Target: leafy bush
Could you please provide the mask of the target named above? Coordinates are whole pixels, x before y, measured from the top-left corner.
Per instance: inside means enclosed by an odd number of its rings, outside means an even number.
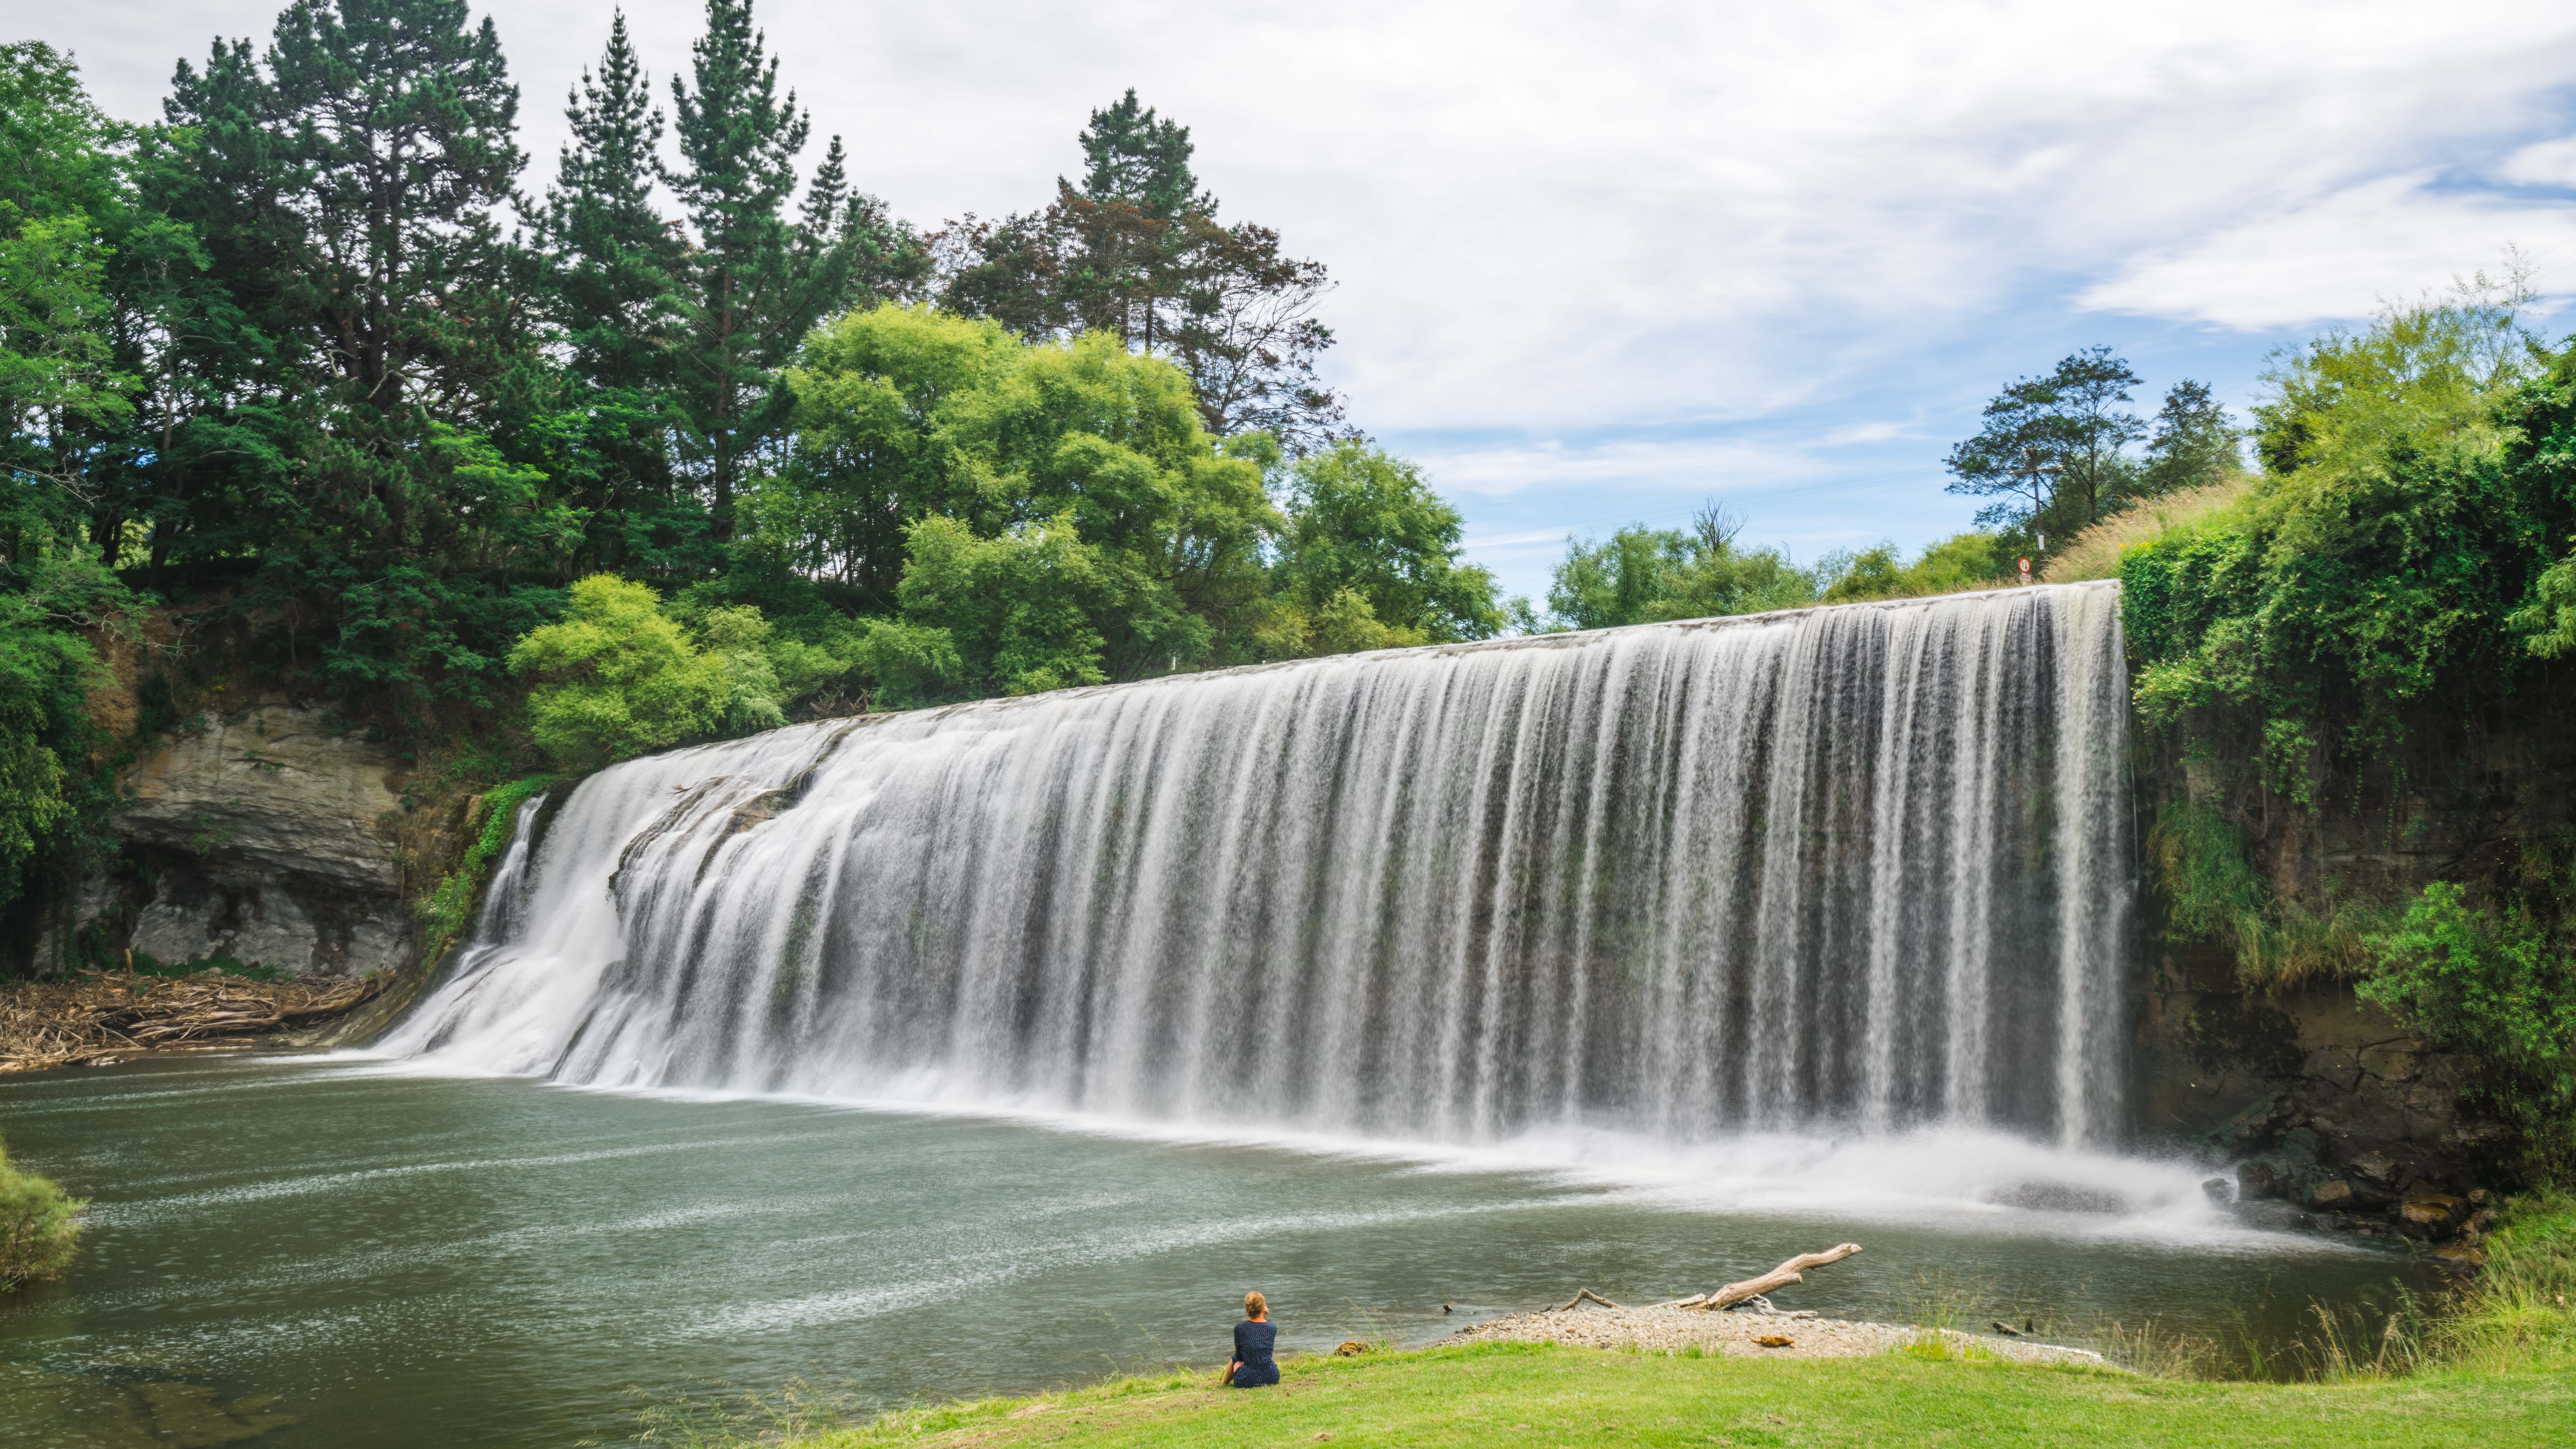
[[[86,1203],[66,1196],[52,1181],[20,1170],[8,1161],[5,1146],[0,1146],[0,1292],[27,1280],[57,1277],[71,1262],[81,1228],[79,1214]]]
[[[2472,1056],[2497,1074],[2496,1102],[2523,1131],[2540,1173],[2576,1168],[2576,956],[2519,901],[2493,911],[2471,906],[2461,885],[2435,881],[2412,903],[2398,929],[2373,941],[2379,958],[2375,973],[2357,986],[2358,994],[2391,1010],[2438,1047]]]
[[[574,584],[565,618],[528,632],[510,652],[511,670],[536,680],[527,703],[533,735],[547,753],[569,769],[587,770],[686,740],[769,728],[783,722],[774,670],[758,647],[768,630],[755,609],[712,610],[703,634],[705,649],[661,610],[659,594],[648,586],[608,575],[593,575]]]
[[[1742,614],[1797,607],[1817,601],[1820,590],[1817,573],[1797,567],[1781,549],[1744,547],[1736,541],[1741,522],[1713,506],[1700,512],[1689,531],[1630,526],[1599,542],[1569,541],[1567,556],[1556,566],[1548,596],[1548,619],[1524,619],[1524,629],[1593,629],[1651,622]]]
[[[1819,561],[1816,571],[1824,602],[1835,603],[1937,595],[1991,588],[2010,583],[2018,570],[2007,539],[1992,533],[1969,531],[1927,545],[1920,556],[1909,565],[1893,544],[1883,544],[1856,554],[1828,555]]]

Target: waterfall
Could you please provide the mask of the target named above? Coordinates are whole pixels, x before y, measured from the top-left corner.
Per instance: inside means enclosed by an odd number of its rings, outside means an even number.
[[[2000,1129],[2070,1146],[2118,1135],[2132,843],[2123,770],[2126,694],[2116,586],[2090,583],[1392,651],[814,724],[628,762],[585,779],[554,814],[480,940],[378,1049],[567,1082],[1023,1105],[1126,1116],[1471,1143],[1575,1125],[1685,1142],[1767,1130],[1894,1132],[1935,1123]]]

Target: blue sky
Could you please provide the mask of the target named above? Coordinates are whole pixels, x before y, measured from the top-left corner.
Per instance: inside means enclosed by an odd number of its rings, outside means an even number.
[[[868,5],[839,0],[763,0],[759,16],[821,135],[845,134],[858,180],[916,223],[1034,206],[1073,163],[1084,113],[1127,87],[1195,129],[1201,174],[1233,218],[1260,219],[1333,268],[1331,375],[1371,433],[1423,464],[1466,514],[1471,553],[1515,592],[1539,595],[1567,534],[1679,521],[1714,496],[1801,557],[1887,539],[1910,548],[1966,526],[1971,505],[1943,493],[1939,460],[1999,385],[2093,342],[2117,347],[2149,381],[2141,411],[2176,377],[2201,377],[2241,407],[2272,348],[2525,250],[2542,292],[2576,289],[2576,6],[2514,3],[1831,4],[1168,3],[1164,0]],[[109,110],[153,115],[173,63],[221,34],[266,36],[275,0],[108,0],[15,12],[9,31],[73,48]],[[563,94],[606,35],[606,5],[518,0],[492,10],[522,89],[532,188],[552,172]],[[693,0],[636,0],[627,11],[657,84],[685,59],[700,16]]]

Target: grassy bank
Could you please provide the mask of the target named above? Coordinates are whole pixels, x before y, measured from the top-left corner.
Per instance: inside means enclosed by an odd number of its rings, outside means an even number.
[[[2482,1449],[2576,1444],[2576,1375],[2536,1368],[2508,1374],[2451,1373],[2329,1385],[2219,1384],[2162,1380],[2097,1369],[2039,1368],[1899,1354],[1809,1363],[1659,1356],[1494,1342],[1338,1360],[1289,1361],[1279,1390],[1242,1393],[1209,1387],[1206,1375],[1129,1379],[1066,1394],[948,1406],[892,1415],[872,1425],[799,1441],[797,1449],[864,1449],[892,1445],[1268,1446],[1323,1441],[1375,1446],[1490,1444],[1607,1445],[1741,1445],[2182,1446],[2476,1444]]]

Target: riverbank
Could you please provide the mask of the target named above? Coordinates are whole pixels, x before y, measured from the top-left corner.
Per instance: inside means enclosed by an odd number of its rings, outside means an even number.
[[[2486,1449],[2553,1449],[2576,1441],[2576,1376],[2536,1369],[2501,1375],[2458,1373],[2325,1385],[2175,1382],[2096,1367],[2032,1366],[1926,1348],[1820,1362],[1634,1353],[1524,1342],[1474,1342],[1340,1359],[1286,1360],[1279,1390],[1244,1393],[1212,1387],[1207,1373],[1130,1378],[1071,1392],[890,1414],[872,1425],[794,1441],[793,1449],[1051,1444],[1170,1449],[1336,1442],[1374,1446],[1538,1445],[1954,1445],[1985,1449],[2091,1444],[2206,1449],[2212,1446],[2464,1444]]]

